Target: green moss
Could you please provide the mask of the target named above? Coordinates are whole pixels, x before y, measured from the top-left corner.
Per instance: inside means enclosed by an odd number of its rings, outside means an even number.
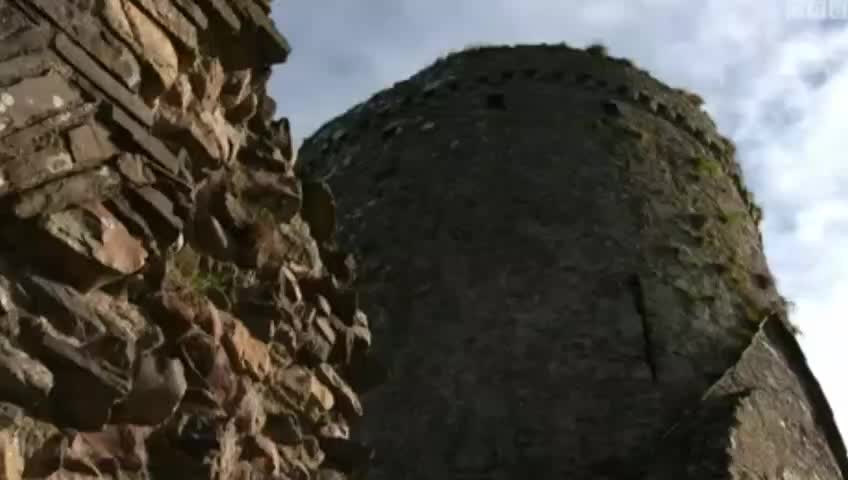
[[[200,294],[205,295],[213,291],[224,293],[231,287],[234,274],[225,273],[222,269],[212,270],[201,261],[202,256],[187,245],[174,257],[170,260],[173,273],[172,279],[182,286]]]
[[[752,282],[750,273],[738,259],[731,257],[726,265],[728,268],[724,276],[729,280],[729,286],[738,296],[743,314],[747,320],[757,325],[775,310],[773,305],[764,305],[760,302],[756,300],[757,296],[753,293],[754,287]]]
[[[731,225],[731,226],[740,224],[745,221],[749,218],[748,212],[738,210],[732,211],[722,212],[718,214],[718,218],[721,223],[727,225]]]
[[[207,294],[211,291],[216,290],[224,293],[229,287],[229,283],[227,277],[221,273],[217,272],[203,271],[195,271],[193,275],[188,280],[192,289],[200,293]]]
[[[721,165],[717,160],[705,157],[694,157],[692,160],[694,168],[699,175],[707,177],[717,177],[723,173],[723,169]]]

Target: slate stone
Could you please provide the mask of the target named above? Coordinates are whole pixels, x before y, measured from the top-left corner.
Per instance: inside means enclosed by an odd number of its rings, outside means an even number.
[[[49,46],[54,35],[54,31],[45,25],[40,25],[17,31],[9,36],[0,43],[0,61],[5,61],[11,58],[43,50]]]
[[[291,48],[286,38],[279,32],[271,19],[251,0],[234,0],[233,2],[242,14],[244,20],[250,21],[258,31],[258,42],[266,47],[262,52],[262,58],[266,65],[284,63],[287,59]]]
[[[79,292],[69,286],[32,273],[21,280],[27,294],[33,302],[32,310],[49,318],[51,326],[60,333],[83,342],[101,335],[106,332],[106,328],[94,311],[83,299]]]
[[[42,75],[52,68],[58,67],[59,61],[53,54],[48,51],[44,50],[25,55],[18,56],[0,63],[0,88],[16,82],[24,78]]]
[[[237,377],[227,353],[223,347],[217,344],[211,336],[193,329],[190,334],[184,336],[179,342],[180,358],[186,367],[187,380],[190,388],[198,388],[209,392],[209,396],[217,406],[227,405],[235,396],[238,390]]]
[[[167,172],[174,176],[179,171],[180,165],[179,159],[157,138],[149,133],[144,127],[120,108],[112,106],[110,110],[110,117],[115,122],[132,136],[133,140],[155,160]]]
[[[122,87],[135,90],[141,81],[140,68],[138,62],[125,46],[107,30],[99,27],[99,23],[89,14],[78,9],[73,2],[56,2],[52,0],[28,0],[30,4],[35,5],[41,13],[52,20],[64,33],[57,36],[56,45],[62,55],[75,67],[81,69],[94,81],[92,68],[101,69],[92,60],[88,59],[88,53],[98,59],[99,63],[112,71],[117,78],[121,79]],[[82,49],[76,46],[68,47],[69,40],[65,35],[69,36],[81,45]],[[66,51],[71,47],[79,51],[71,54]],[[116,84],[118,84],[110,74],[105,75]],[[83,61],[86,65],[77,65]]]
[[[138,199],[138,201],[133,203],[139,205],[139,213],[145,216],[147,222],[155,231],[157,240],[163,244],[168,244],[172,243],[183,228],[183,221],[175,215],[173,203],[161,192],[151,186],[144,186],[133,190],[133,199]]]
[[[201,415],[190,415],[181,426],[177,439],[179,447],[191,455],[198,459],[202,459],[209,450],[216,450],[220,448],[218,433],[218,425],[214,418]]]
[[[29,153],[44,147],[43,139],[52,136],[60,131],[65,130],[89,121],[95,112],[95,103],[83,103],[82,105],[62,111],[14,133],[9,130],[0,133],[0,138],[3,144],[16,152]]]
[[[267,344],[255,338],[245,326],[238,320],[223,312],[219,314],[225,317],[225,333],[223,337],[223,344],[234,367],[241,371],[248,372],[254,379],[263,380],[271,371],[270,354]]]
[[[30,125],[35,120],[77,105],[82,101],[79,91],[70,86],[66,79],[55,73],[51,72],[43,76],[29,79],[6,88],[0,88],[0,114],[4,119],[4,129],[13,130]]]
[[[21,458],[26,460],[23,479],[27,475],[39,478],[44,478],[55,470],[55,465],[50,465],[50,461],[57,458],[42,454],[56,446],[54,441],[59,433],[58,429],[53,425],[42,419],[35,418],[22,408],[8,403],[0,403],[0,424],[11,443],[12,450],[3,453],[14,453],[16,449]],[[37,467],[32,462],[45,459],[49,461]],[[4,460],[10,460],[10,466],[17,461],[13,458],[8,458]],[[13,475],[19,473],[19,466],[13,470]],[[12,475],[10,479],[19,480]]]
[[[257,113],[259,105],[258,97],[254,94],[250,94],[240,103],[228,109],[225,116],[228,121],[236,125],[243,124],[247,122]]]
[[[134,154],[123,152],[117,157],[116,166],[121,175],[128,180],[135,186],[139,187],[149,185],[155,182],[156,178],[153,172],[146,166],[147,158],[141,154]]]
[[[29,190],[21,194],[14,204],[13,211],[18,218],[31,218],[38,215],[49,215],[60,211],[70,206],[86,204],[96,201],[103,197],[108,197],[117,192],[121,184],[121,178],[115,170],[105,166],[96,170],[69,176],[34,189]]]
[[[0,432],[0,477],[9,480],[22,480],[25,467],[25,461],[21,454],[19,445],[16,438],[9,432],[5,431]]]
[[[70,436],[67,447],[63,455],[63,465],[66,470],[75,471],[91,469],[91,465],[109,465],[121,469],[123,475],[129,475],[143,470],[148,461],[148,453],[146,447],[146,442],[153,430],[148,427],[137,425],[109,425],[100,431],[75,433]]]
[[[140,121],[150,127],[153,122],[153,113],[138,97],[134,95],[105,71],[82,49],[76,45],[64,34],[56,35],[55,46],[60,55],[93,84],[100,89],[111,99],[130,111]]]
[[[101,125],[97,123],[91,123],[73,129],[68,132],[68,138],[70,149],[75,161],[79,164],[88,165],[95,165],[105,161],[118,154],[120,150],[111,140],[109,131]]]
[[[149,351],[142,354],[136,362],[132,388],[127,397],[116,406],[113,418],[116,421],[140,425],[157,425],[165,421],[173,414],[186,392],[187,384],[182,363],[176,358],[169,358],[163,355],[164,351]]]
[[[266,423],[265,430],[270,437],[275,441],[284,445],[298,445],[302,440],[303,436],[302,429],[298,416],[294,412],[288,411],[284,411],[278,414],[269,416]]]
[[[0,396],[5,401],[10,401],[20,405],[32,408],[42,403],[47,397],[54,384],[52,373],[39,361],[31,357],[24,351],[16,347],[6,337],[0,337]]]
[[[0,242],[7,254],[0,263],[0,397],[26,405],[20,409],[0,407],[0,478],[102,478],[133,480],[152,478],[315,478],[326,457],[315,435],[346,437],[351,430],[340,410],[356,412],[345,388],[348,366],[334,363],[338,375],[323,371],[322,380],[294,356],[306,329],[323,342],[323,353],[308,363],[315,367],[332,358],[338,338],[346,345],[340,359],[353,356],[354,332],[333,315],[335,306],[344,312],[349,294],[302,297],[298,278],[327,279],[329,288],[344,288],[322,267],[321,251],[308,224],[300,217],[302,189],[295,171],[288,120],[273,120],[273,102],[265,90],[273,62],[286,58],[288,47],[269,19],[270,2],[211,0],[0,0],[0,165]],[[15,89],[23,94],[58,95],[55,104],[37,99],[12,113]],[[320,200],[313,230],[321,232],[321,222],[333,224]],[[352,278],[351,264],[340,256],[334,270]],[[268,424],[268,416],[288,419],[287,428]],[[219,242],[220,258],[202,245]],[[212,189],[194,187],[213,176]],[[213,286],[221,282],[233,285],[224,292]],[[213,175],[203,165],[223,167]],[[75,97],[63,94],[56,85],[65,86]]]
[[[145,265],[148,254],[139,241],[130,235],[124,226],[101,204],[89,204],[81,207],[56,213],[40,221],[39,231],[43,237],[33,236],[33,242],[39,241],[44,242],[46,250],[41,252],[42,257],[31,260],[41,264],[48,270],[79,290],[85,291],[107,284],[137,271]]]
[[[281,314],[279,310],[279,306],[274,303],[257,301],[246,300],[236,304],[234,313],[241,320],[251,333],[259,340],[267,343],[273,340],[276,328],[276,324],[281,320]]]
[[[229,28],[230,33],[238,33],[241,29],[242,24],[240,19],[233,9],[229,5],[226,0],[197,0],[199,4],[207,10],[215,13],[213,14]]]
[[[138,238],[143,239],[146,248],[151,250],[153,254],[158,253],[153,230],[144,217],[136,211],[126,197],[127,193],[115,194],[107,201],[104,204],[126,227],[131,233]]]
[[[238,106],[241,103],[252,93],[251,90],[252,70],[246,69],[228,73],[220,91],[221,96],[220,101],[224,108],[228,110]]]
[[[171,34],[173,38],[177,39],[182,47],[189,52],[194,52],[198,49],[197,29],[170,1],[166,2],[151,0],[130,0],[145,11],[161,25],[167,29]]]
[[[237,156],[244,140],[244,133],[226,120],[223,111],[219,109],[211,110],[196,110],[182,111],[170,105],[166,104],[159,107],[161,133],[168,134],[172,141],[178,141],[192,150],[196,162],[205,161],[212,168],[229,163]]]
[[[28,334],[31,344],[35,346],[39,358],[50,368],[54,376],[54,386],[51,392],[51,401],[63,420],[79,430],[98,430],[109,420],[113,404],[128,393],[131,385],[126,374],[88,355],[77,345],[53,332],[42,320],[33,319]],[[77,393],[82,391],[87,393],[83,396]]]
[[[326,337],[318,328],[313,325],[301,335],[298,343],[299,347],[297,354],[299,361],[308,366],[317,366],[329,359],[335,343]]]
[[[194,0],[173,0],[176,6],[201,30],[206,30],[210,24],[207,16]]]
[[[31,26],[31,23],[25,15],[13,4],[7,2],[6,4],[0,5],[0,41],[3,41],[12,34],[17,33]]]
[[[212,108],[219,99],[223,86],[227,80],[227,76],[219,58],[205,58],[199,62],[194,71],[189,74],[189,78],[192,88],[192,94],[201,105],[205,108]]]
[[[139,58],[158,78],[160,85],[152,86],[149,81],[145,86],[144,96],[148,98],[168,90],[178,78],[179,68],[179,62],[178,55],[166,32],[152,19],[133,3],[127,0],[105,0],[103,4],[102,18],[128,45]]]
[[[341,377],[331,365],[324,363],[316,367],[316,375],[325,385],[329,386],[334,395],[338,409],[349,418],[356,418],[363,415],[363,408],[358,396],[347,383]]]

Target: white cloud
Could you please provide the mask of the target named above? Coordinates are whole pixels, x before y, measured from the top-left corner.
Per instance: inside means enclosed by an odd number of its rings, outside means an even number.
[[[736,140],[747,181],[765,210],[764,236],[768,258],[784,294],[796,302],[795,320],[802,326],[805,350],[832,403],[843,429],[848,428],[848,386],[842,386],[841,367],[848,359],[843,339],[848,337],[848,324],[841,317],[848,309],[848,255],[841,248],[848,240],[848,133],[843,110],[848,102],[848,71],[842,62],[848,50],[848,28],[836,21],[821,29],[810,21],[786,19],[786,3],[804,0],[569,0],[360,0],[323,0],[319,2],[277,2],[276,19],[295,47],[291,60],[277,72],[272,90],[279,99],[281,112],[293,118],[294,133],[301,137],[368,96],[416,72],[443,54],[475,42],[500,43],[564,42],[578,47],[602,39],[613,55],[631,58],[665,82],[701,93],[722,132]]]

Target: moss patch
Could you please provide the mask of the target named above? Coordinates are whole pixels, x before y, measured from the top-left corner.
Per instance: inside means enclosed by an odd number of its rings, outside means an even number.
[[[715,177],[719,176],[723,173],[723,169],[721,165],[717,160],[699,156],[692,158],[692,163],[693,167],[698,174],[703,177]]]

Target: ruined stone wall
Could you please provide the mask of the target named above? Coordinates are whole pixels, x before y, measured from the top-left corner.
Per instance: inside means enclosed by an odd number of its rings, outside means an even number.
[[[366,408],[380,415],[365,416],[360,436],[377,450],[370,479],[514,479],[845,478],[846,454],[828,406],[799,349],[763,254],[758,224],[761,215],[743,183],[732,143],[718,134],[696,95],[666,86],[626,60],[607,57],[601,49],[579,50],[561,46],[490,47],[451,55],[332,120],[302,145],[299,162],[307,176],[327,179],[338,199],[340,243],[357,251],[362,260],[359,284],[374,333],[376,353],[390,367],[387,385],[366,396]]]
[[[0,478],[245,479],[338,479],[357,472],[371,451],[349,439],[351,423],[363,413],[355,389],[368,389],[379,377],[369,354],[369,326],[351,287],[355,265],[332,244],[335,205],[325,183],[300,181],[294,173],[287,119],[274,120],[275,104],[264,92],[271,65],[285,61],[290,48],[269,18],[269,0],[0,0]]]

